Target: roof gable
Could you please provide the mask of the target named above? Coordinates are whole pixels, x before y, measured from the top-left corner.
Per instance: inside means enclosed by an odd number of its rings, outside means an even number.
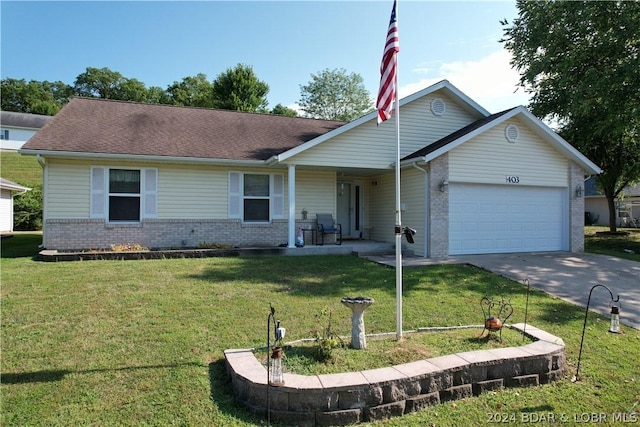
[[[478,120],[454,132],[427,146],[401,159],[401,161],[424,157],[434,152],[447,149],[449,144],[452,144],[461,141],[466,136],[473,133],[477,130],[481,129],[503,115],[512,110],[506,110]]]
[[[481,134],[512,118],[517,116],[530,126],[534,133],[566,157],[576,162],[584,169],[587,174],[600,174],[602,170],[552,130],[545,124],[528,111],[525,107],[521,106],[497,113],[479,120],[403,158],[401,163],[410,164],[420,161],[428,162]]]
[[[438,91],[444,91],[452,98],[457,101],[466,110],[480,116],[489,116],[489,112],[482,107],[462,92],[447,80],[443,80],[413,94],[403,98],[399,102],[399,106],[401,111],[403,106],[416,100],[430,95]],[[377,111],[375,110],[355,120],[333,130],[277,156],[272,159],[273,162],[282,162],[298,154],[323,142],[343,134],[355,128],[372,121],[377,121]],[[380,125],[384,126],[386,122]],[[394,121],[393,117],[390,121]]]
[[[88,153],[96,155],[150,156],[168,158],[197,158],[262,162],[271,157],[300,145],[344,124],[340,122],[232,111],[169,106],[85,98],[74,98],[39,132],[23,146],[22,151],[28,154],[44,151],[48,153]]]

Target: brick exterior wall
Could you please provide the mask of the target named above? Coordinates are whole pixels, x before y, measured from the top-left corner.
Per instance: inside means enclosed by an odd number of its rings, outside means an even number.
[[[448,258],[449,252],[449,193],[440,191],[439,186],[443,178],[448,180],[449,168],[448,154],[445,153],[430,162],[429,175],[429,228],[428,245],[430,258]]]
[[[146,220],[139,224],[107,224],[103,220],[81,219],[51,219],[46,221],[44,229],[44,238],[46,249],[67,250],[108,249],[111,245],[130,244],[138,244],[151,249],[168,248],[196,247],[203,242],[210,244],[214,243],[240,247],[254,247],[277,246],[288,243],[288,220],[275,220],[268,224],[244,224],[239,220]],[[316,227],[315,221],[296,221],[296,229],[300,227],[309,229]],[[325,239],[329,242],[330,236]]]
[[[585,188],[584,181],[584,170],[573,161],[569,165],[570,182],[569,197],[570,213],[569,226],[570,252],[584,252],[584,219],[585,215],[584,200],[584,192]],[[582,197],[576,197],[576,188],[582,188]]]

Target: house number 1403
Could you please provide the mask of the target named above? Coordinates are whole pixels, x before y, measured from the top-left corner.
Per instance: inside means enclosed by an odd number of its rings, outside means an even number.
[[[518,176],[506,176],[506,182],[511,184],[515,184],[519,183],[520,180]]]

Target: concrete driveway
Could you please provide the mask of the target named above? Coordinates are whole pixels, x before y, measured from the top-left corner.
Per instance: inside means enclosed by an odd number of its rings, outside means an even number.
[[[622,324],[640,329],[640,263],[633,261],[602,255],[586,253],[549,252],[540,253],[499,254],[455,256],[444,260],[435,260],[412,257],[403,258],[403,267],[440,264],[471,264],[519,282],[528,279],[531,286],[575,304],[586,307],[590,289],[598,283],[611,288],[615,298],[619,294],[621,308],[620,317]],[[609,305],[611,298],[606,289],[600,287],[593,290],[589,309],[609,317],[610,311]],[[370,257],[370,259],[389,265],[395,266],[395,257]]]

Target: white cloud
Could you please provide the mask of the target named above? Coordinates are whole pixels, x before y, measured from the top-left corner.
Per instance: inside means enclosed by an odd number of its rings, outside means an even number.
[[[416,92],[444,79],[448,80],[463,92],[490,112],[495,113],[515,106],[528,104],[530,98],[522,88],[518,88],[519,74],[509,65],[510,55],[506,50],[501,50],[475,61],[458,61],[441,64],[435,68],[421,64],[420,68],[414,69],[415,73],[424,73],[425,69],[433,71],[439,75],[434,78],[420,79],[419,81],[400,86],[399,93],[401,98]]]

